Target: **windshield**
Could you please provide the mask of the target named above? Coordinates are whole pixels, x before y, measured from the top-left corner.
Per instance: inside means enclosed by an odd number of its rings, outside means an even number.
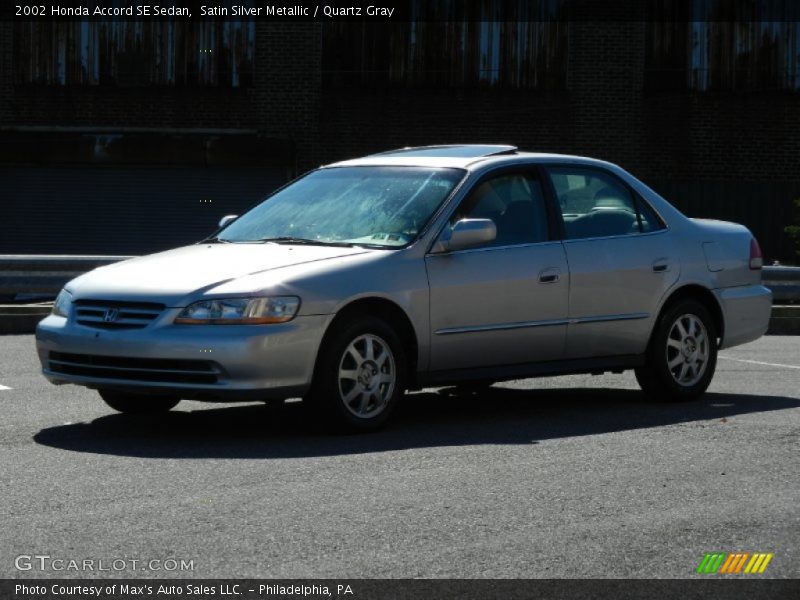
[[[313,172],[284,188],[239,218],[218,235],[218,241],[239,242],[264,241],[375,245],[389,247],[404,246],[413,240],[464,175],[461,169],[371,166],[367,167],[341,167],[321,169]]]

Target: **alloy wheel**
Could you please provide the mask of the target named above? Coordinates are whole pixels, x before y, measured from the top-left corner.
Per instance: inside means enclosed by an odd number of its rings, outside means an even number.
[[[338,388],[340,399],[349,412],[360,418],[372,418],[383,412],[392,396],[396,383],[396,371],[395,360],[389,345],[379,337],[370,333],[360,335],[353,340],[344,351],[339,363],[338,376]]]
[[[693,314],[683,314],[674,321],[667,338],[666,351],[667,368],[675,381],[680,385],[688,387],[697,383],[702,377],[706,370],[710,354],[710,340],[705,326],[701,319]]]

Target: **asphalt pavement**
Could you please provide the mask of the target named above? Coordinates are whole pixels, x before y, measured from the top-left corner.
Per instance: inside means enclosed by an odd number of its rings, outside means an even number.
[[[440,389],[409,394],[387,430],[363,436],[332,436],[308,431],[297,405],[223,405],[183,402],[170,414],[156,419],[115,415],[94,392],[79,387],[50,385],[39,373],[32,335],[0,337],[0,577],[127,577],[392,578],[396,577],[531,578],[593,577],[691,578],[706,552],[762,552],[775,554],[762,577],[800,577],[800,337],[772,337],[722,352],[713,386],[700,402],[678,405],[650,403],[639,391],[632,374],[537,379],[504,384],[476,397],[460,398]],[[74,570],[72,561],[84,565],[92,560],[92,570]]]

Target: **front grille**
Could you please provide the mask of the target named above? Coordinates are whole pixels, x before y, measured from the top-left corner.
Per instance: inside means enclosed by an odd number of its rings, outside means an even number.
[[[140,329],[145,327],[159,316],[165,310],[165,305],[156,303],[91,300],[77,300],[75,304],[75,317],[78,324],[89,327],[101,329]]]
[[[49,354],[49,370],[55,373],[106,379],[172,383],[209,384],[217,383],[221,371],[213,361],[173,359],[153,359],[75,354],[52,351]]]

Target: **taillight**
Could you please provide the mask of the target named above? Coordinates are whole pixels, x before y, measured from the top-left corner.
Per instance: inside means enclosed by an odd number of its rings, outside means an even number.
[[[750,254],[749,263],[750,269],[756,270],[763,268],[763,257],[761,249],[756,239],[753,236],[750,243]]]

